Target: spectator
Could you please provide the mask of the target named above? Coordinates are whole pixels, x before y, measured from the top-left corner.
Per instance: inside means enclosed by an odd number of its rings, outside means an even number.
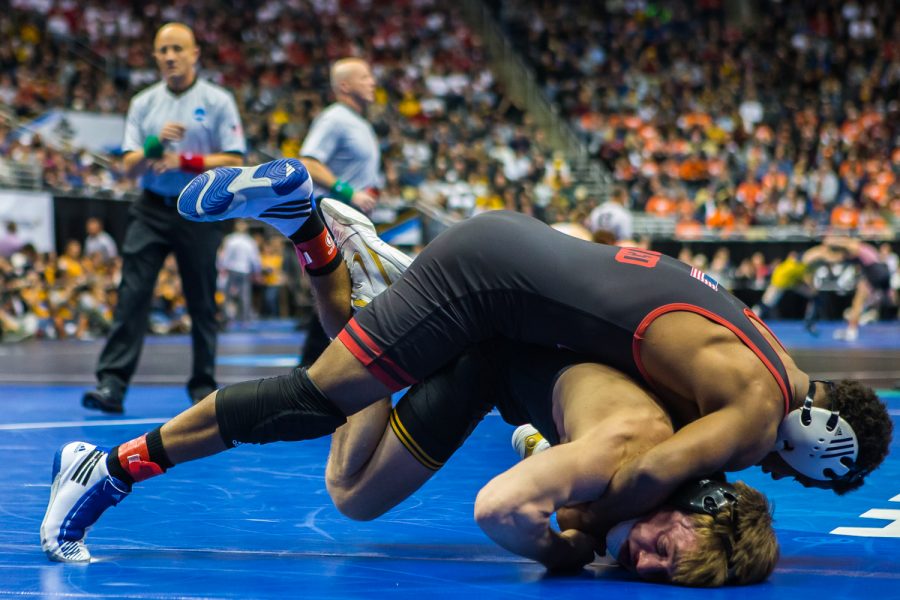
[[[633,218],[626,206],[627,202],[627,193],[623,187],[617,186],[613,190],[608,200],[593,210],[588,217],[588,227],[593,234],[601,229],[614,233],[616,241],[632,240],[633,224]]]
[[[17,224],[13,221],[7,221],[4,234],[0,238],[0,257],[5,258],[9,258],[26,244],[19,235]]]
[[[248,233],[248,226],[245,220],[237,220],[234,224],[234,231],[225,237],[220,251],[218,263],[219,268],[225,271],[225,315],[228,320],[243,324],[250,320],[252,305],[251,300],[252,278],[259,275],[262,269],[259,249],[256,241]]]
[[[84,245],[84,252],[86,256],[90,257],[97,254],[104,263],[110,262],[118,256],[117,246],[115,242],[112,238],[103,228],[103,224],[98,218],[92,217],[86,221],[86,230],[87,236]]]

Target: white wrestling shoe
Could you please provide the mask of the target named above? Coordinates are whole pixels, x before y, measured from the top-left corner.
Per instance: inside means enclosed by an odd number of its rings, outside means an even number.
[[[362,308],[399,278],[412,262],[412,258],[381,240],[378,236],[373,224],[364,214],[345,204],[333,199],[323,198],[320,203],[325,222],[334,237],[343,259],[349,270],[352,284],[351,302],[354,309]]]
[[[91,556],[84,542],[87,532],[107,508],[116,505],[130,493],[130,486],[109,474],[106,463],[108,451],[85,442],[71,442],[60,448],[54,459],[50,500],[40,530],[42,549],[51,561],[66,562],[90,562]]]
[[[298,159],[280,159],[252,167],[221,167],[210,170],[196,177],[184,188],[179,196],[177,205],[179,214],[188,220],[204,222],[240,218],[252,218],[270,224],[288,237],[295,233],[304,223],[312,211],[312,201],[313,183],[304,165]]]
[[[525,424],[516,428],[512,436],[512,446],[519,456],[523,459],[537,453],[545,451],[551,447],[550,443],[546,440],[538,430],[530,424]]]
[[[857,328],[848,328],[836,330],[833,335],[834,339],[845,340],[843,341],[854,342],[858,340],[859,333]]]

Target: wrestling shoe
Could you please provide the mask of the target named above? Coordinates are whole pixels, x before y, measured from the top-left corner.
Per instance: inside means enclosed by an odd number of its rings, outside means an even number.
[[[857,341],[859,333],[857,328],[848,328],[836,330],[833,336],[836,339],[852,342]]]
[[[320,203],[325,222],[331,232],[349,270],[352,284],[351,303],[354,309],[362,308],[399,278],[412,262],[411,258],[379,238],[372,222],[362,213],[347,205],[336,200],[324,198]]]
[[[239,218],[251,218],[270,224],[288,237],[295,233],[305,222],[312,210],[311,198],[313,187],[312,181],[304,165],[298,159],[280,159],[252,167],[219,167],[198,175],[184,188],[179,196],[177,205],[179,214],[187,220],[205,222]]]
[[[538,430],[530,424],[525,424],[516,428],[512,436],[512,446],[522,459],[526,458],[532,455],[549,449],[551,446]]]
[[[54,459],[50,500],[40,528],[41,547],[50,560],[60,562],[89,562],[92,556],[84,543],[86,533],[108,507],[117,505],[131,490],[129,485],[110,475],[106,463],[108,451],[85,442],[70,442],[58,450]]]

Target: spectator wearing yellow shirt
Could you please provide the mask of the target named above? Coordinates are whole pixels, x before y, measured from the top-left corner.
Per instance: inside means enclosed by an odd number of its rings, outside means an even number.
[[[269,238],[262,243],[260,256],[262,273],[261,281],[263,290],[263,298],[262,315],[272,317],[277,317],[281,315],[283,305],[281,296],[285,281],[284,268],[284,257],[283,240],[279,238]]]
[[[85,275],[85,270],[82,258],[82,247],[79,241],[72,239],[67,242],[64,254],[57,259],[57,275],[68,282],[76,281],[82,279]]]

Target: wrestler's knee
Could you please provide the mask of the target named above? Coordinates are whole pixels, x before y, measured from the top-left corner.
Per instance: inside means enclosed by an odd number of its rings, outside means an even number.
[[[340,513],[349,518],[356,521],[371,521],[383,515],[391,507],[381,507],[374,504],[366,497],[365,490],[348,480],[326,476],[326,487],[333,503]]]
[[[298,368],[288,375],[230,385],[217,392],[215,411],[220,433],[227,448],[243,443],[264,444],[279,441],[295,441],[318,438],[333,432],[347,420],[344,414],[334,403],[330,401],[310,379],[304,368]]]

